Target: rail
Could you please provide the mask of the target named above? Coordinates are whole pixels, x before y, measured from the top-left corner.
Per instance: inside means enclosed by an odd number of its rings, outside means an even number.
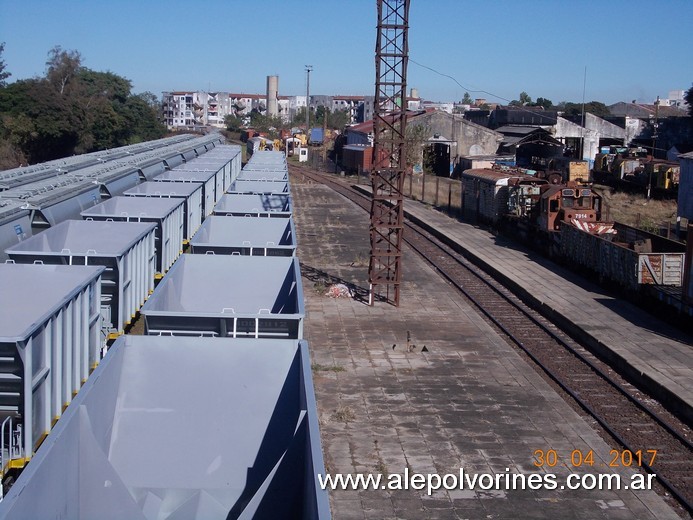
[[[689,441],[691,429],[642,392],[630,385],[608,366],[538,313],[526,305],[508,289],[462,257],[461,253],[410,221],[406,221],[405,242],[416,251],[477,308],[481,314],[518,348],[522,351],[581,408],[598,422],[619,446],[636,453],[657,446],[659,461],[666,460],[666,464],[660,465],[656,469],[646,463],[642,466],[646,471],[657,474],[657,480],[689,514],[693,514],[693,492],[687,482],[693,471],[693,444]],[[370,198],[329,174],[323,174],[304,168],[292,167],[293,174],[328,186],[366,210],[370,210]]]

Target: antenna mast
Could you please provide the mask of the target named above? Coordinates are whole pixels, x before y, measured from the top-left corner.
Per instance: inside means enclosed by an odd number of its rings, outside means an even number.
[[[408,60],[408,26],[409,0],[377,0],[378,23],[375,56],[376,74],[375,95],[372,194],[370,232],[371,249],[369,267],[369,281],[370,287],[369,304],[372,306],[381,286],[385,288],[384,298],[398,307],[400,295],[403,223],[403,190],[406,167],[406,75]]]

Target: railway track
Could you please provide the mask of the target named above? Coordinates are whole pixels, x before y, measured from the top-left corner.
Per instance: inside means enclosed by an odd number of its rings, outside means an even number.
[[[470,263],[459,253],[422,228],[406,220],[404,241],[416,251],[450,283],[458,289],[502,335],[531,359],[544,374],[567,394],[572,402],[597,421],[613,440],[611,466],[637,466],[657,476],[656,480],[663,488],[689,516],[693,513],[693,489],[690,481],[693,474],[693,447],[690,429],[653,400],[625,381],[609,367],[592,355],[588,351],[479,268]],[[328,186],[366,210],[370,211],[370,198],[332,175],[323,174],[306,168],[290,167],[290,172]]]

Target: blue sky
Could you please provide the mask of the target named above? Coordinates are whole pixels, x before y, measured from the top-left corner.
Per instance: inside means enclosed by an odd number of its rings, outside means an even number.
[[[56,45],[81,52],[84,65],[96,71],[110,71],[132,80],[134,92],[151,91],[160,96],[164,90],[202,90],[264,93],[267,75],[278,74],[280,94],[291,95],[305,94],[305,64],[312,65],[311,94],[374,95],[375,0],[265,0],[261,2],[229,0],[182,1],[174,0],[0,0],[0,42],[6,42],[3,58],[11,81],[43,75],[48,51]],[[693,83],[693,0],[411,0],[409,44],[411,60],[455,78],[462,86],[411,61],[408,71],[408,86],[417,88],[422,98],[438,101],[460,100],[466,91],[494,102],[517,99],[521,92],[558,101],[581,102],[586,78],[585,100],[651,102],[658,96],[667,97],[669,90],[688,89]]]

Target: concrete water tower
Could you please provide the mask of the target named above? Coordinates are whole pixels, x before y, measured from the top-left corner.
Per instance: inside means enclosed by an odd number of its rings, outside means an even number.
[[[277,75],[273,75],[271,76],[267,76],[267,115],[271,117],[275,117],[279,115],[278,106],[278,85],[279,79]]]

